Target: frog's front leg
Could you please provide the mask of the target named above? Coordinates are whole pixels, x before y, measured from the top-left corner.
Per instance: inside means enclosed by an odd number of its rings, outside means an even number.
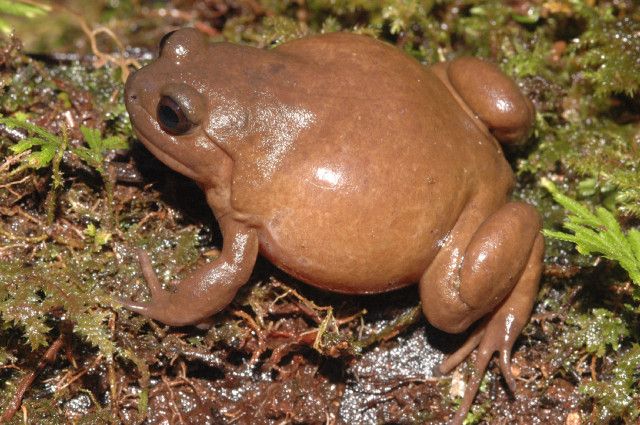
[[[440,372],[447,373],[460,363],[477,347],[478,351],[476,356],[473,375],[468,383],[462,403],[452,423],[461,424],[469,410],[489,362],[495,352],[499,352],[499,366],[504,377],[511,390],[515,391],[515,383],[510,366],[510,361],[512,346],[529,319],[538,288],[542,267],[543,239],[540,233],[541,224],[540,215],[528,204],[513,202],[505,205],[482,222],[474,234],[471,230],[475,224],[472,211],[471,218],[459,221],[461,225],[453,230],[449,238],[421,280],[420,287],[423,310],[429,321],[437,327],[448,332],[457,333],[466,329],[477,320],[483,318],[465,344],[440,365]]]
[[[148,255],[142,251],[139,256],[140,264],[151,294],[151,301],[144,303],[122,300],[122,304],[129,309],[169,325],[180,326],[200,323],[205,319],[226,307],[233,299],[239,288],[247,282],[253,270],[258,253],[258,240],[256,230],[233,220],[224,218],[219,222],[223,236],[223,247],[221,255],[214,262],[202,266],[189,276],[176,284],[176,292],[170,292],[163,289],[153,269]]]

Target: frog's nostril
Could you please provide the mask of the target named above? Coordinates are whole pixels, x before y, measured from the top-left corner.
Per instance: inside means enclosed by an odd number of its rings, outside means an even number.
[[[126,85],[125,88],[125,99],[128,101],[137,101],[138,97],[138,90],[132,86],[134,84],[130,84],[131,80],[128,80]]]
[[[137,91],[138,93],[138,87],[136,81],[138,78],[138,72],[134,70],[128,77],[124,87],[125,91],[125,99],[128,101],[136,101],[138,98]]]

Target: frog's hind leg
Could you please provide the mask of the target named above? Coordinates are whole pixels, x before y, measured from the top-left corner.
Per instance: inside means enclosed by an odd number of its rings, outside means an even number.
[[[544,246],[542,236],[538,236],[536,240],[528,263],[518,282],[511,292],[499,307],[484,319],[474,331],[467,342],[454,353],[447,358],[439,367],[441,373],[447,374],[461,362],[477,347],[477,351],[472,375],[468,382],[463,399],[453,423],[462,423],[474,400],[489,362],[497,350],[499,366],[504,379],[513,394],[516,390],[515,379],[511,371],[511,350],[518,336],[528,321],[538,288],[542,265],[541,258]]]
[[[445,84],[449,83],[464,102],[500,142],[507,144],[521,141],[530,131],[534,122],[535,111],[532,103],[520,90],[514,81],[502,72],[498,66],[480,59],[472,57],[460,57],[448,63],[445,76],[441,70],[435,71],[445,80]]]
[[[456,240],[457,236],[463,239],[470,227],[455,230],[421,280],[420,293],[424,312],[428,320],[437,327],[445,331],[455,333],[463,331],[478,319],[483,318],[464,345],[444,361],[439,368],[442,373],[447,373],[465,359],[474,349],[478,348],[472,376],[467,386],[462,403],[452,423],[461,425],[474,399],[487,366],[494,353],[499,351],[499,363],[502,374],[511,389],[515,390],[515,382],[510,367],[510,361],[512,346],[529,318],[537,292],[542,267],[543,241],[540,231],[541,223],[537,211],[527,204],[514,202],[505,205],[482,222],[470,239]],[[474,226],[473,220],[466,223],[462,226]]]

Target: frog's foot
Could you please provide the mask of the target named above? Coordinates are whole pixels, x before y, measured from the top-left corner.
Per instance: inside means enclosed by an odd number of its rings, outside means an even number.
[[[452,244],[442,249],[443,256],[436,258],[422,280],[420,286],[423,309],[429,321],[437,327],[448,332],[457,333],[466,329],[477,320],[482,319],[465,344],[442,363],[438,369],[443,373],[449,372],[477,348],[474,371],[465,391],[462,403],[452,422],[457,425],[462,424],[474,399],[489,362],[495,352],[499,352],[499,365],[508,386],[515,391],[515,379],[512,374],[510,361],[513,344],[528,321],[537,292],[542,267],[543,239],[539,232],[540,226],[539,216],[533,207],[520,203],[509,203],[484,220],[464,249],[464,256],[459,256],[460,247]]]
[[[167,324],[180,325],[171,320],[170,316],[183,317],[182,315],[175,311],[176,307],[180,307],[180,302],[175,303],[172,299],[172,293],[164,289],[158,279],[149,256],[144,250],[138,248],[137,253],[138,260],[142,273],[150,292],[151,302],[140,302],[124,299],[118,299],[123,306],[132,311]]]
[[[181,326],[204,323],[208,318],[228,305],[233,299],[238,289],[250,278],[258,253],[258,243],[255,231],[234,223],[227,223],[226,229],[222,223],[223,237],[231,236],[230,240],[226,239],[221,255],[213,262],[202,266],[189,276],[175,285],[177,290],[171,292],[163,289],[153,269],[149,256],[143,250],[137,253],[142,272],[150,291],[150,301],[146,303],[136,302],[129,300],[120,300],[123,306],[133,311],[172,326]]]
[[[502,375],[511,392],[515,395],[516,389],[516,381],[511,368],[511,355],[513,346],[529,318],[537,290],[541,267],[540,257],[543,250],[543,237],[537,236],[526,268],[522,274],[516,286],[497,309],[481,321],[463,345],[455,352],[446,358],[438,368],[440,373],[447,374],[467,358],[473,350],[477,348],[472,375],[467,384],[461,404],[451,422],[454,425],[462,424],[471,407],[489,363],[495,353],[498,352],[498,364]]]
[[[477,351],[472,375],[469,381],[461,404],[451,424],[462,424],[472,404],[488,365],[494,353],[498,352],[498,364],[505,381],[512,393],[516,393],[516,381],[511,368],[511,353],[514,344],[523,329],[528,322],[537,292],[542,266],[541,258],[544,250],[544,244],[542,236],[538,234],[531,251],[527,265],[514,288],[497,309],[483,320],[472,334],[467,342],[440,365],[441,373],[447,373],[463,361],[477,345]]]
[[[498,311],[489,318],[480,323],[463,346],[444,360],[438,368],[440,373],[447,374],[468,357],[473,350],[477,348],[472,374],[467,383],[462,401],[456,413],[451,422],[452,425],[461,425],[470,410],[489,363],[495,353],[498,352],[499,366],[501,373],[511,392],[515,395],[516,387],[516,381],[511,369],[511,353],[513,345],[519,334],[522,327],[526,324],[526,320],[516,323],[517,319],[514,315]]]
[[[442,362],[438,368],[440,372],[444,374],[448,373],[461,363],[477,347],[476,357],[474,362],[472,375],[467,384],[462,402],[451,422],[455,425],[461,425],[467,415],[479,388],[493,354],[497,352],[500,371],[512,393],[516,393],[516,380],[511,369],[511,352],[513,345],[528,321],[538,288],[538,283],[542,266],[540,259],[544,246],[542,236],[537,236],[527,265],[518,282],[511,292],[497,309],[482,321],[474,331],[464,345]]]

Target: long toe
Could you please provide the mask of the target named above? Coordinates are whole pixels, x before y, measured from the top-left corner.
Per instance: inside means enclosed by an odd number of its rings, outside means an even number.
[[[442,374],[447,374],[464,361],[479,344],[484,334],[484,326],[478,326],[461,347],[445,359],[438,367],[438,371]]]
[[[127,299],[121,298],[117,298],[117,301],[121,304],[127,309],[143,315],[148,315],[149,307],[149,303],[143,303],[137,302]]]
[[[513,374],[511,366],[511,345],[502,349],[499,354],[500,355],[499,366],[506,383],[512,393],[515,394],[516,390],[516,380]]]
[[[154,297],[163,291],[162,285],[160,283],[155,272],[150,258],[147,252],[142,249],[137,250],[138,261],[145,280],[149,289],[151,293],[152,297]]]

